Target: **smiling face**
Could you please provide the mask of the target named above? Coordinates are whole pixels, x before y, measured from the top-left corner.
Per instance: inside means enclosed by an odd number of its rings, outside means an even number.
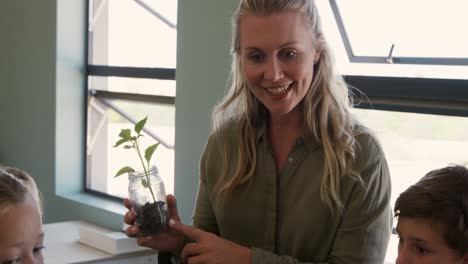
[[[442,263],[447,264],[468,263],[468,256],[460,257],[455,250],[449,248],[443,237],[441,230],[436,228],[429,220],[421,218],[415,218],[399,217],[396,229],[400,239],[399,242],[397,264],[438,264]]]
[[[43,240],[44,234],[42,230],[42,220],[36,203],[33,199],[30,198],[20,203],[12,205],[9,209],[0,216],[0,263],[5,264],[14,264],[18,263],[29,264],[43,264],[43,259],[42,251],[43,245]]]
[[[255,96],[269,111],[272,116],[282,116],[288,114],[300,114],[298,107],[308,91],[312,81],[314,72],[314,64],[319,56],[315,49],[310,28],[303,16],[297,12],[287,11],[265,16],[245,15],[240,19],[239,30],[240,58],[243,75],[251,91]]]

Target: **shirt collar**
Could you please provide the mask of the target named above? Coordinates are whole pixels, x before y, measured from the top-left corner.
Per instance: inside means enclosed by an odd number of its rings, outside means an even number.
[[[312,152],[319,148],[321,144],[317,141],[316,141],[311,133],[307,133],[307,134],[301,137],[300,137],[296,140],[296,144],[304,144],[309,152]]]
[[[297,138],[295,144],[298,145],[305,145],[305,146],[309,152],[312,152],[319,148],[321,144],[315,140],[312,134],[308,133],[305,135]],[[267,127],[265,123],[263,123],[258,127],[256,137],[256,143],[258,144],[266,135],[266,131]]]
[[[262,122],[260,126],[258,127],[257,131],[256,140],[257,145],[259,141],[264,137],[266,129],[266,125],[265,122]]]

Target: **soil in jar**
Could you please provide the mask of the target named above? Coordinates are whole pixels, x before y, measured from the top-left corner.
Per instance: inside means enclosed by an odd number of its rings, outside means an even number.
[[[139,226],[140,236],[146,236],[153,235],[157,234],[166,230],[168,225],[168,216],[164,207],[165,203],[162,201],[158,201],[151,203],[147,202],[137,211],[137,215],[136,222]]]

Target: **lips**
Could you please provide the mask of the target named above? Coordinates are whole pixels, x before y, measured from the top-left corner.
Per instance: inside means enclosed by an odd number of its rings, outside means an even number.
[[[293,83],[290,83],[290,84],[282,86],[268,87],[264,87],[265,90],[269,93],[273,95],[280,95],[285,94],[289,91],[292,86]]]

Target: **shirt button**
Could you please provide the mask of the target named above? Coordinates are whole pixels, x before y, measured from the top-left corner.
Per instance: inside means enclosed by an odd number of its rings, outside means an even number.
[[[293,157],[289,157],[288,160],[289,163],[291,163],[295,160],[294,159]]]

